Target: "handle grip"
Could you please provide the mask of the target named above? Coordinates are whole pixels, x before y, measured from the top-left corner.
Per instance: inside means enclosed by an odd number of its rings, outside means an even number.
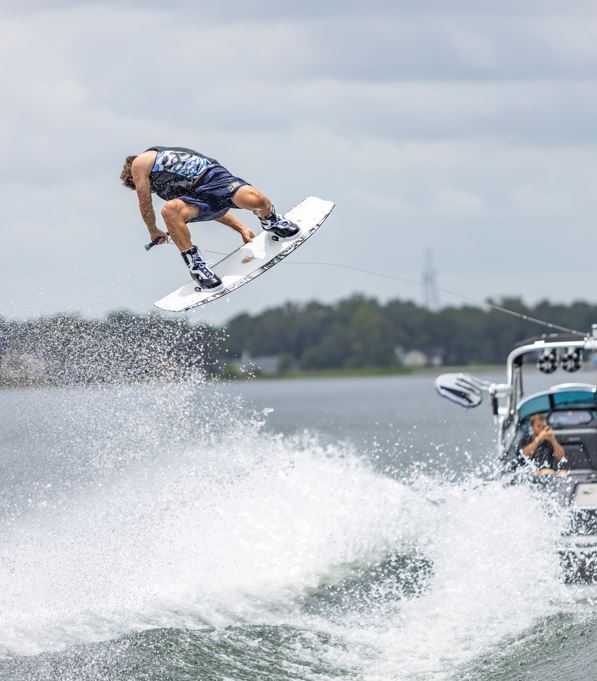
[[[148,243],[144,245],[145,250],[148,251],[155,246],[160,245],[161,241],[161,237],[155,239]],[[162,243],[166,243],[165,241]]]

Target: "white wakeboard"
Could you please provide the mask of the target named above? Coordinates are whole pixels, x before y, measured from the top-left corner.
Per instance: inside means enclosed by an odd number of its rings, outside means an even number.
[[[294,222],[302,229],[294,239],[285,241],[275,241],[267,231],[260,232],[251,243],[245,244],[216,263],[212,268],[222,280],[224,287],[215,291],[197,291],[197,283],[191,281],[153,304],[161,310],[173,312],[180,312],[206,304],[230,293],[252,280],[278,263],[302,244],[321,226],[334,208],[334,202],[314,197],[308,197],[288,212],[285,217]]]

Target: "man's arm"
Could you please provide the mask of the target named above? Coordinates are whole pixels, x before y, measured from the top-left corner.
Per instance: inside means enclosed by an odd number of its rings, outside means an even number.
[[[147,227],[152,240],[158,239],[167,240],[168,234],[157,228],[155,213],[153,207],[150,182],[149,177],[153,163],[153,157],[146,158],[144,153],[135,159],[131,167],[132,174],[138,199],[141,216]]]
[[[229,211],[215,221],[230,227],[239,233],[245,243],[251,242],[255,235],[252,231],[245,226],[231,211]]]
[[[523,454],[528,457],[532,455],[540,444],[546,439],[549,438],[549,434],[551,430],[548,426],[545,426],[541,432],[528,444],[524,447],[522,449]]]
[[[522,448],[522,452],[525,456],[529,457],[534,453],[537,448],[539,443],[538,444],[537,438],[533,439],[529,444]]]
[[[552,433],[550,440],[554,448],[554,455],[557,460],[561,461],[566,458],[565,450],[562,446],[558,441],[554,434]]]

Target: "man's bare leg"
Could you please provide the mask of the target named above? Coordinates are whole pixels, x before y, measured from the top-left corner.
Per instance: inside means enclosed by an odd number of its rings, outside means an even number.
[[[197,217],[199,210],[197,206],[190,205],[179,199],[174,199],[167,202],[162,208],[161,213],[167,228],[167,230],[172,240],[181,252],[189,250],[193,246],[190,231],[187,225],[187,221]]]
[[[237,190],[232,198],[233,203],[238,207],[250,210],[260,219],[261,225],[264,230],[271,231],[273,240],[294,238],[300,231],[300,228],[293,222],[276,213],[274,208],[270,199],[254,187],[246,185],[241,187]]]
[[[232,202],[239,208],[251,210],[258,218],[267,218],[271,216],[273,212],[273,205],[268,197],[255,188],[249,185],[244,185],[235,192],[232,198]]]
[[[207,265],[197,247],[193,245],[187,221],[198,216],[199,208],[186,203],[179,199],[174,199],[167,202],[163,207],[161,212],[171,238],[181,252],[182,257],[192,277],[197,283],[199,289],[212,291],[222,287],[222,281]]]

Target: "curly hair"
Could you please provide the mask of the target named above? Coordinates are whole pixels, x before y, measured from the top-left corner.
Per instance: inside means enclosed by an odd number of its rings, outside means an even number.
[[[126,157],[120,177],[122,184],[126,187],[130,189],[135,190],[136,188],[133,180],[131,167],[133,162],[137,157],[136,155],[130,155]]]

